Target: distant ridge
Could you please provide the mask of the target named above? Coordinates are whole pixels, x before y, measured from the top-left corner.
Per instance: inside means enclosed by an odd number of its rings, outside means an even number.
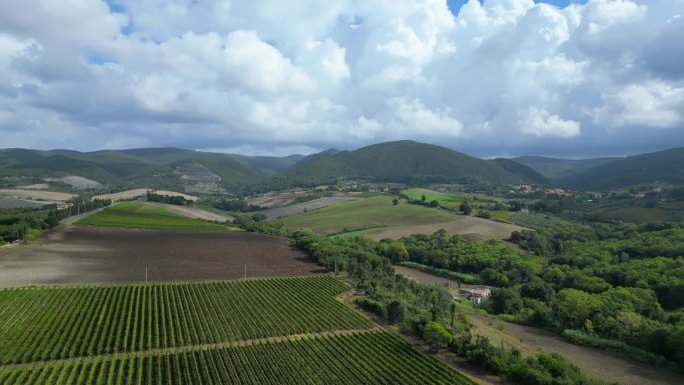
[[[561,186],[579,190],[611,190],[647,184],[684,184],[684,148],[674,148],[653,153],[626,157],[590,167],[557,179],[556,183]]]
[[[302,183],[324,183],[336,178],[353,179],[362,179],[374,181],[399,182],[414,184],[439,183],[484,183],[499,184],[522,183],[549,183],[544,177],[526,166],[505,161],[488,161],[473,157],[444,147],[405,140],[377,144],[361,148],[353,151],[331,152],[311,156],[288,171],[285,176]]]

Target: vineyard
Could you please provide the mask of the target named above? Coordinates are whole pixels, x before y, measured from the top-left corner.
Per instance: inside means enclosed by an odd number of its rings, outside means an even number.
[[[128,385],[133,384],[165,385],[208,384],[473,384],[469,379],[437,360],[418,352],[400,338],[390,333],[380,331],[369,321],[334,299],[350,287],[329,276],[311,277],[141,285],[10,289],[0,290],[0,384]]]
[[[344,329],[368,329],[371,323],[335,300],[334,296],[349,290],[347,286],[330,277],[307,277],[258,280],[194,283],[63,288],[9,289],[0,291],[0,364],[39,361],[163,348],[245,340]]]
[[[0,369],[0,383],[10,385],[74,384],[116,385],[151,384],[167,385],[196,384],[343,384],[347,385],[364,384],[412,385],[417,384],[473,384],[470,380],[436,360],[419,353],[397,337],[386,332],[360,332],[355,334],[313,337],[277,342],[267,342],[216,349],[200,349],[175,353],[88,360],[77,360],[56,364],[45,364],[21,368]]]

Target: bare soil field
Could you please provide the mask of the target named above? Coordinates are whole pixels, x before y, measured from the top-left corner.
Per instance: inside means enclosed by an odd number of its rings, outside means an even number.
[[[555,333],[542,329],[499,321],[483,315],[470,315],[470,318],[476,326],[476,333],[488,336],[496,347],[502,342],[507,347],[516,347],[527,354],[541,351],[558,353],[565,357],[589,376],[611,382],[617,382],[624,385],[667,385],[684,384],[684,376],[656,367],[649,365],[603,350],[576,345],[568,342]]]
[[[353,197],[326,197],[288,206],[273,208],[263,212],[270,220],[303,213],[309,210],[318,209],[334,205],[335,204],[352,201],[358,199]]]
[[[226,215],[222,215],[204,210],[199,208],[186,206],[181,206],[177,205],[167,204],[156,202],[146,202],[146,204],[165,208],[174,212],[175,213],[189,218],[200,219],[211,221],[224,222],[232,217]]]
[[[190,200],[194,201],[198,200],[198,197],[172,191],[161,190],[157,190],[141,188],[140,189],[136,189],[124,191],[116,193],[98,195],[93,197],[93,199],[111,199],[114,203],[114,201],[125,200],[129,200],[137,198],[146,196],[147,192],[150,191],[160,195],[181,196],[185,197],[186,200]]]
[[[33,190],[11,189],[0,189],[0,195],[22,199],[42,200],[51,201],[66,201],[74,197],[75,195],[66,193],[46,191]]]
[[[291,246],[287,239],[254,233],[222,231],[135,230],[76,226],[67,226],[47,233],[42,240],[32,244],[0,249],[0,286],[7,287],[34,285],[63,285],[109,283],[144,282],[146,267],[149,281],[213,280],[243,278],[246,264],[247,278],[281,276],[297,276],[321,273],[322,269],[314,264],[303,254]]]
[[[458,294],[459,288],[485,287],[485,285],[471,285],[463,283],[459,283],[458,281],[440,277],[415,269],[403,266],[395,266],[394,267],[395,272],[418,282],[444,286],[454,295]]]
[[[22,188],[20,189],[37,190],[44,190],[49,188],[50,187],[49,184],[45,183],[41,183],[37,184],[33,184],[24,186],[19,186]]]
[[[11,197],[0,196],[0,209],[30,208],[41,208],[42,206],[55,202],[47,201],[39,201],[27,200],[19,199]]]
[[[296,191],[293,191],[281,193],[268,193],[260,196],[244,199],[249,204],[257,205],[262,207],[271,208],[286,206],[297,198],[303,196],[311,195],[311,192],[307,190],[300,190]]]
[[[413,226],[393,227],[386,228],[369,231],[366,235],[373,239],[378,240],[386,238],[396,239],[418,233],[431,234],[441,229],[445,230],[451,234],[459,234],[469,241],[481,241],[491,239],[497,239],[501,240],[509,238],[511,233],[514,231],[526,230],[524,227],[489,220],[477,217],[468,216],[464,216],[454,221],[424,225]]]

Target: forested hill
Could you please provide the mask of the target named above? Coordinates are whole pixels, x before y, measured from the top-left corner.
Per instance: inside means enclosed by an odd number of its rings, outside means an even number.
[[[676,148],[653,153],[627,157],[591,167],[579,172],[560,178],[555,181],[558,185],[578,190],[612,190],[627,187],[648,184],[684,184],[684,148]]]
[[[620,158],[595,158],[574,160],[536,156],[523,156],[511,159],[516,162],[528,166],[540,174],[552,181],[580,173],[590,168],[614,161]]]
[[[299,182],[322,183],[337,178],[392,182],[401,182],[413,184],[438,183],[483,183],[500,184],[533,183],[545,184],[549,182],[544,177],[526,166],[509,161],[489,161],[480,159],[443,147],[411,141],[397,141],[367,146],[354,151],[332,152],[326,155],[320,155],[299,164],[284,175]]]
[[[282,172],[300,161],[304,156],[296,155],[285,157],[256,157],[195,151],[176,148],[147,148],[148,149],[112,150],[89,152],[80,152],[68,150],[43,151],[20,149],[10,149],[0,150],[0,177],[11,176],[26,176],[38,178],[60,178],[74,176],[86,178],[106,186],[120,188],[135,188],[139,187],[177,190],[181,191],[190,185],[190,191],[197,193],[223,190],[236,191]]]

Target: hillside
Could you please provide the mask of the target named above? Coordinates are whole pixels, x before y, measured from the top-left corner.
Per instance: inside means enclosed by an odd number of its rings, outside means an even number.
[[[511,160],[524,165],[534,170],[538,173],[551,180],[567,177],[584,171],[590,168],[614,161],[620,158],[595,158],[574,160],[534,156],[522,156]]]
[[[300,160],[302,156],[293,156],[284,158],[266,157],[248,157],[236,155],[200,152],[175,148],[151,148],[147,149],[113,150],[90,152],[81,152],[66,150],[43,151],[19,149],[0,150],[0,176],[25,176],[37,178],[61,178],[71,176],[83,177],[103,184],[111,188],[131,188],[143,186],[151,188],[176,190],[197,193],[218,192],[226,190],[237,191],[285,170]]]
[[[578,190],[610,190],[646,184],[684,184],[684,148],[675,148],[653,153],[627,157],[591,167],[556,180],[557,185]]]
[[[298,183],[326,183],[337,178],[418,184],[437,183],[482,183],[501,184],[531,182],[546,183],[545,178],[524,165],[503,165],[499,162],[488,161],[480,159],[443,147],[409,141],[398,141],[372,145],[352,151],[331,152],[310,158],[296,166],[284,175]]]

